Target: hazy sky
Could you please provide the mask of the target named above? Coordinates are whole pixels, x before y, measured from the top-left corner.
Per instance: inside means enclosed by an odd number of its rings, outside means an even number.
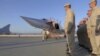
[[[46,18],[53,18],[59,22],[60,23],[61,23],[62,28],[63,26],[65,17],[65,13],[64,4],[66,3],[70,3],[72,5],[72,9],[74,12],[76,16],[76,26],[82,18],[87,17],[86,15],[87,11],[89,8],[89,4],[90,0],[0,0],[0,28],[1,28],[6,25],[9,24],[11,24],[11,29],[10,27],[11,32],[13,32],[20,33],[18,32],[27,33],[31,33],[38,32],[41,30],[36,28],[35,28],[26,23],[22,18],[21,20],[20,16],[24,16],[31,17],[39,19]],[[100,0],[98,0],[98,6],[100,6]]]

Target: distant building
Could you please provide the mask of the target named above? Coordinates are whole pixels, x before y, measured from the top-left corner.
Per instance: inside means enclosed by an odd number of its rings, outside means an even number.
[[[10,30],[10,24],[7,25],[0,29],[0,34],[10,34],[11,33]]]

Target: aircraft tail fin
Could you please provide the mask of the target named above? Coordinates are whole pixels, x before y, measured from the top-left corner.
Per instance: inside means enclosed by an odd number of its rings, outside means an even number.
[[[0,34],[10,34],[10,24],[7,25],[0,29]]]

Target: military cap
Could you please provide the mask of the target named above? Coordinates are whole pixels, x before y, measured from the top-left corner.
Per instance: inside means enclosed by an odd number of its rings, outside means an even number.
[[[95,2],[97,2],[97,0],[90,0],[90,3]]]
[[[70,3],[67,3],[63,6],[65,7],[71,5]]]

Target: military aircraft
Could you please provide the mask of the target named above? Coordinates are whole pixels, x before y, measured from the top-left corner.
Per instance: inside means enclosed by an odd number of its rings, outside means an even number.
[[[60,38],[61,38],[65,36],[63,28],[62,30],[60,26],[57,22],[54,21],[43,18],[43,19],[30,18],[30,17],[21,16],[22,20],[23,19],[32,26],[43,30],[43,34],[45,38],[45,39],[52,38],[57,38],[55,39]]]

